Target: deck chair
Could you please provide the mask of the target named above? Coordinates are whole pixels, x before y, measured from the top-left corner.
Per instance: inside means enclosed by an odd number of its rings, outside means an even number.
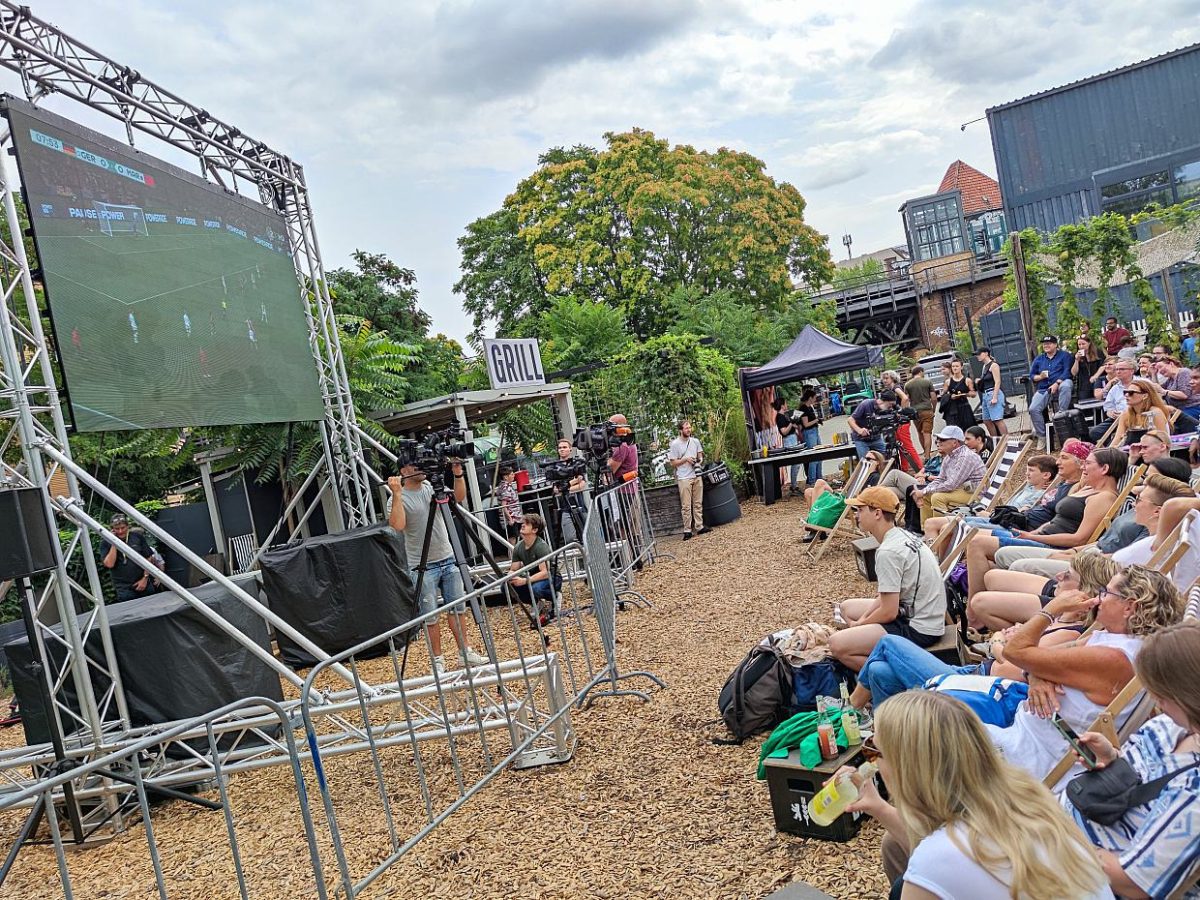
[[[954,603],[948,595],[946,618],[947,628],[941,640],[927,649],[931,653],[944,661],[961,666],[968,658],[966,611],[965,603]],[[941,541],[949,548],[939,562],[939,569],[944,581],[962,559],[970,540],[979,529],[967,525],[962,519],[955,517],[943,529],[935,539],[931,549]]]
[[[803,527],[807,531],[820,533],[823,537],[805,546],[805,553],[815,561],[820,561],[833,539],[840,535],[856,538],[860,533],[850,524],[852,509],[848,504],[833,525],[829,527],[816,526],[805,523]],[[844,492],[847,500],[854,498],[867,486],[869,478],[876,471],[876,463],[865,458],[860,460],[845,487]],[[893,464],[889,459],[880,467],[879,474],[881,480]]]
[[[1139,485],[1149,470],[1149,466],[1143,465],[1127,471],[1117,486],[1118,492],[1116,497],[1087,542],[1089,544],[1094,543],[1109,526],[1116,517],[1132,508],[1134,497],[1132,493],[1133,489]]]
[[[1178,564],[1188,553],[1196,550],[1200,542],[1200,511],[1193,510],[1188,512],[1176,527],[1166,537],[1147,562],[1147,566],[1169,576],[1173,573]]]
[[[966,507],[974,514],[980,515],[987,514],[995,504],[1006,481],[1028,451],[1031,444],[1019,437],[1009,437],[1007,441],[993,452],[983,479]]]
[[[1096,448],[1107,446],[1109,446],[1115,434],[1117,424],[1117,420],[1114,419],[1109,425],[1109,427],[1095,444]]]

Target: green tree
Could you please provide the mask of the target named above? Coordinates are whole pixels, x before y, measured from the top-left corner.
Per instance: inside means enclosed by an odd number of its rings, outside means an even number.
[[[362,319],[374,330],[387,332],[399,341],[425,337],[431,323],[430,316],[418,307],[418,290],[414,272],[395,263],[384,254],[374,254],[358,249],[352,255],[355,269],[340,268],[327,273],[327,283],[337,314]]]
[[[1019,234],[1025,268],[1025,288],[1029,301],[1033,329],[1036,336],[1045,333],[1049,328],[1046,283],[1051,274],[1042,260],[1044,249],[1041,234],[1034,228],[1025,228]],[[1014,263],[1014,249],[1012,239],[1007,239],[1002,250],[1009,264],[1004,277],[1004,309],[1016,309],[1020,306],[1016,282],[1016,267]],[[1031,335],[1028,340],[1035,341],[1036,337]]]
[[[659,140],[652,133],[637,129],[623,134],[608,133],[603,151],[584,146],[551,149],[540,158],[538,170],[520,182],[501,210],[470,225],[462,241],[464,276],[457,286],[474,318],[477,333],[489,322],[506,332],[521,315],[537,315],[550,306],[547,299],[568,296],[608,305],[624,312],[633,332],[643,339],[664,332],[672,322],[668,301],[676,286],[692,286],[707,294],[726,289],[754,309],[776,310],[790,299],[795,279],[818,285],[828,280],[832,266],[824,238],[804,222],[805,201],[794,187],[765,176],[762,160],[726,148],[712,153]]]
[[[518,336],[540,337],[543,367],[548,371],[572,368],[593,362],[611,359],[623,351],[634,341],[627,328],[624,315],[618,310],[601,303],[569,297],[556,299],[539,319],[529,318],[512,332]]]

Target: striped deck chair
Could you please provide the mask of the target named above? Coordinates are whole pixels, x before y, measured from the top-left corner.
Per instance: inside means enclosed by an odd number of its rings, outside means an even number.
[[[1011,473],[1019,468],[1019,463],[1029,450],[1031,444],[1022,438],[1013,436],[994,451],[989,461],[985,477],[977,488],[975,494],[965,508],[975,515],[987,515],[993,507]]]
[[[840,535],[857,537],[859,533],[852,525],[852,509],[848,504],[833,525],[827,528],[804,523],[805,531],[822,533],[823,538],[805,545],[805,554],[815,561],[820,561],[834,538]],[[844,496],[848,499],[854,498],[867,486],[869,478],[876,471],[876,463],[865,458],[859,461],[844,488]],[[880,479],[886,474],[892,464],[888,459],[879,471]]]
[[[941,639],[927,650],[940,659],[953,665],[963,665],[966,659],[966,613],[965,604],[957,603],[947,595],[946,629]],[[970,539],[978,530],[955,516],[943,529],[935,539],[931,547],[937,555],[936,546],[939,540],[944,541],[949,549],[939,562],[939,570],[944,581],[962,559]]]
[[[1092,534],[1087,544],[1094,543],[1099,537],[1111,524],[1116,517],[1131,509],[1136,498],[1132,493],[1133,489],[1139,485],[1149,470],[1147,464],[1128,470],[1118,484],[1118,493],[1112,504]]]

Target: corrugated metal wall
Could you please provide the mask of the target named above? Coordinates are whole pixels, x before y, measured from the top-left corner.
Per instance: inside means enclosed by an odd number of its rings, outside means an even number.
[[[1165,59],[1039,97],[987,110],[999,180],[1010,227],[1032,226],[1047,231],[1097,212],[1092,173],[1200,146],[1200,47]]]

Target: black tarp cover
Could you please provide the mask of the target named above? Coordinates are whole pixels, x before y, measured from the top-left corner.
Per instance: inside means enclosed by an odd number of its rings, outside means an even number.
[[[384,523],[308,540],[262,554],[261,560],[264,588],[270,608],[302,634],[333,655],[417,617],[414,587],[408,573],[403,537]],[[309,667],[317,661],[281,634],[277,636],[282,658],[291,668]],[[387,644],[380,645],[374,655],[387,652]]]
[[[241,698],[261,696],[283,700],[278,674],[172,592],[165,592],[107,606],[107,613],[116,657],[133,727],[197,717]],[[51,740],[36,678],[28,637],[24,635],[5,646],[28,743],[42,743]],[[265,621],[219,584],[211,583],[193,589],[191,593],[270,653],[270,639]],[[84,647],[89,658],[103,661],[99,629],[92,630]],[[57,641],[46,641],[47,652],[57,669],[64,657]],[[98,697],[109,687],[109,680],[91,667],[94,690]],[[77,709],[70,677],[64,682],[67,701]],[[257,584],[249,578],[239,585],[253,596],[257,596]],[[68,732],[73,731],[73,719],[63,723]],[[85,617],[79,616],[81,631]]]
[[[757,389],[799,380],[804,378],[884,365],[883,351],[877,346],[864,346],[848,343],[832,337],[807,324],[794,341],[774,359],[760,367],[741,370],[742,390]]]

